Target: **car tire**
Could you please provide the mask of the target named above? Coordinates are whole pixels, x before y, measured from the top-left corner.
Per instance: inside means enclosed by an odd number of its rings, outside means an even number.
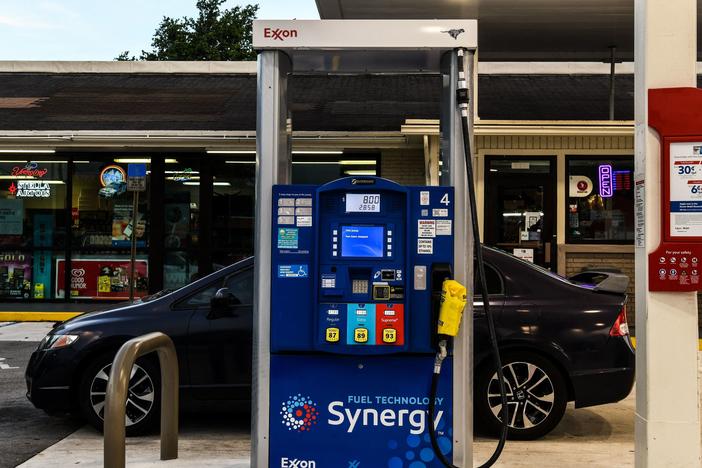
[[[551,361],[538,354],[529,352],[508,352],[501,355],[508,399],[510,423],[508,438],[515,440],[532,440],[540,438],[552,431],[563,418],[568,400],[568,391],[563,374]],[[501,400],[495,364],[490,362],[480,368],[476,374],[476,382],[474,403],[475,413],[475,424],[489,434],[496,436],[500,434],[502,429],[501,419]]]
[[[157,428],[160,420],[160,402],[161,392],[160,369],[155,359],[147,356],[137,360],[132,370],[129,386],[126,413],[126,436],[136,436],[146,434]],[[87,421],[99,431],[103,431],[104,404],[106,388],[114,354],[104,354],[92,360],[83,373],[79,384],[78,393],[80,412]]]

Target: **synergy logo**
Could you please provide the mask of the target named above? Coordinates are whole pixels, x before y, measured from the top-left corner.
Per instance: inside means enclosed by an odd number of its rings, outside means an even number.
[[[288,430],[293,431],[302,432],[309,431],[314,424],[317,424],[317,419],[318,413],[315,402],[313,402],[309,396],[304,397],[300,394],[290,397],[282,404],[280,413],[282,417],[282,423],[287,426]]]
[[[343,401],[333,401],[328,405],[328,410],[333,418],[327,420],[328,424],[335,426],[340,426],[346,424],[346,433],[353,433],[357,427],[379,426],[390,427],[401,427],[408,426],[411,434],[416,435],[421,434],[425,432],[428,418],[428,414],[426,410],[422,409],[413,409],[415,410],[385,408],[380,410],[373,408],[356,408],[352,409],[345,406]],[[435,428],[438,428],[444,412],[441,410],[437,410],[435,420]],[[441,405],[442,398],[437,398],[438,405]]]

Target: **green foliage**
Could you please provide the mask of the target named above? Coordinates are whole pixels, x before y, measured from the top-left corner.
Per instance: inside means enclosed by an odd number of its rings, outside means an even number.
[[[221,5],[227,0],[198,0],[196,4],[199,13],[197,17],[170,18],[164,17],[155,32],[152,41],[153,51],[142,51],[140,60],[201,60],[220,61],[255,60],[256,56],[252,46],[252,25],[259,7],[255,5],[238,6],[222,10]],[[121,61],[138,59],[130,55],[129,51],[124,51],[115,59]]]

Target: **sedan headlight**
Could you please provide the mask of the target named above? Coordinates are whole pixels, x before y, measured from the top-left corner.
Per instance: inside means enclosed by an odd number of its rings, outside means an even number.
[[[56,349],[63,348],[72,344],[79,339],[79,335],[53,335],[49,341],[47,349]]]

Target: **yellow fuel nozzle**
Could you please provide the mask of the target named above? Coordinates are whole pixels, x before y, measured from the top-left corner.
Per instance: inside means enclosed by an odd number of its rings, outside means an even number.
[[[454,337],[458,334],[463,313],[467,300],[467,291],[465,286],[454,280],[444,280],[442,287],[438,325],[438,334]]]

